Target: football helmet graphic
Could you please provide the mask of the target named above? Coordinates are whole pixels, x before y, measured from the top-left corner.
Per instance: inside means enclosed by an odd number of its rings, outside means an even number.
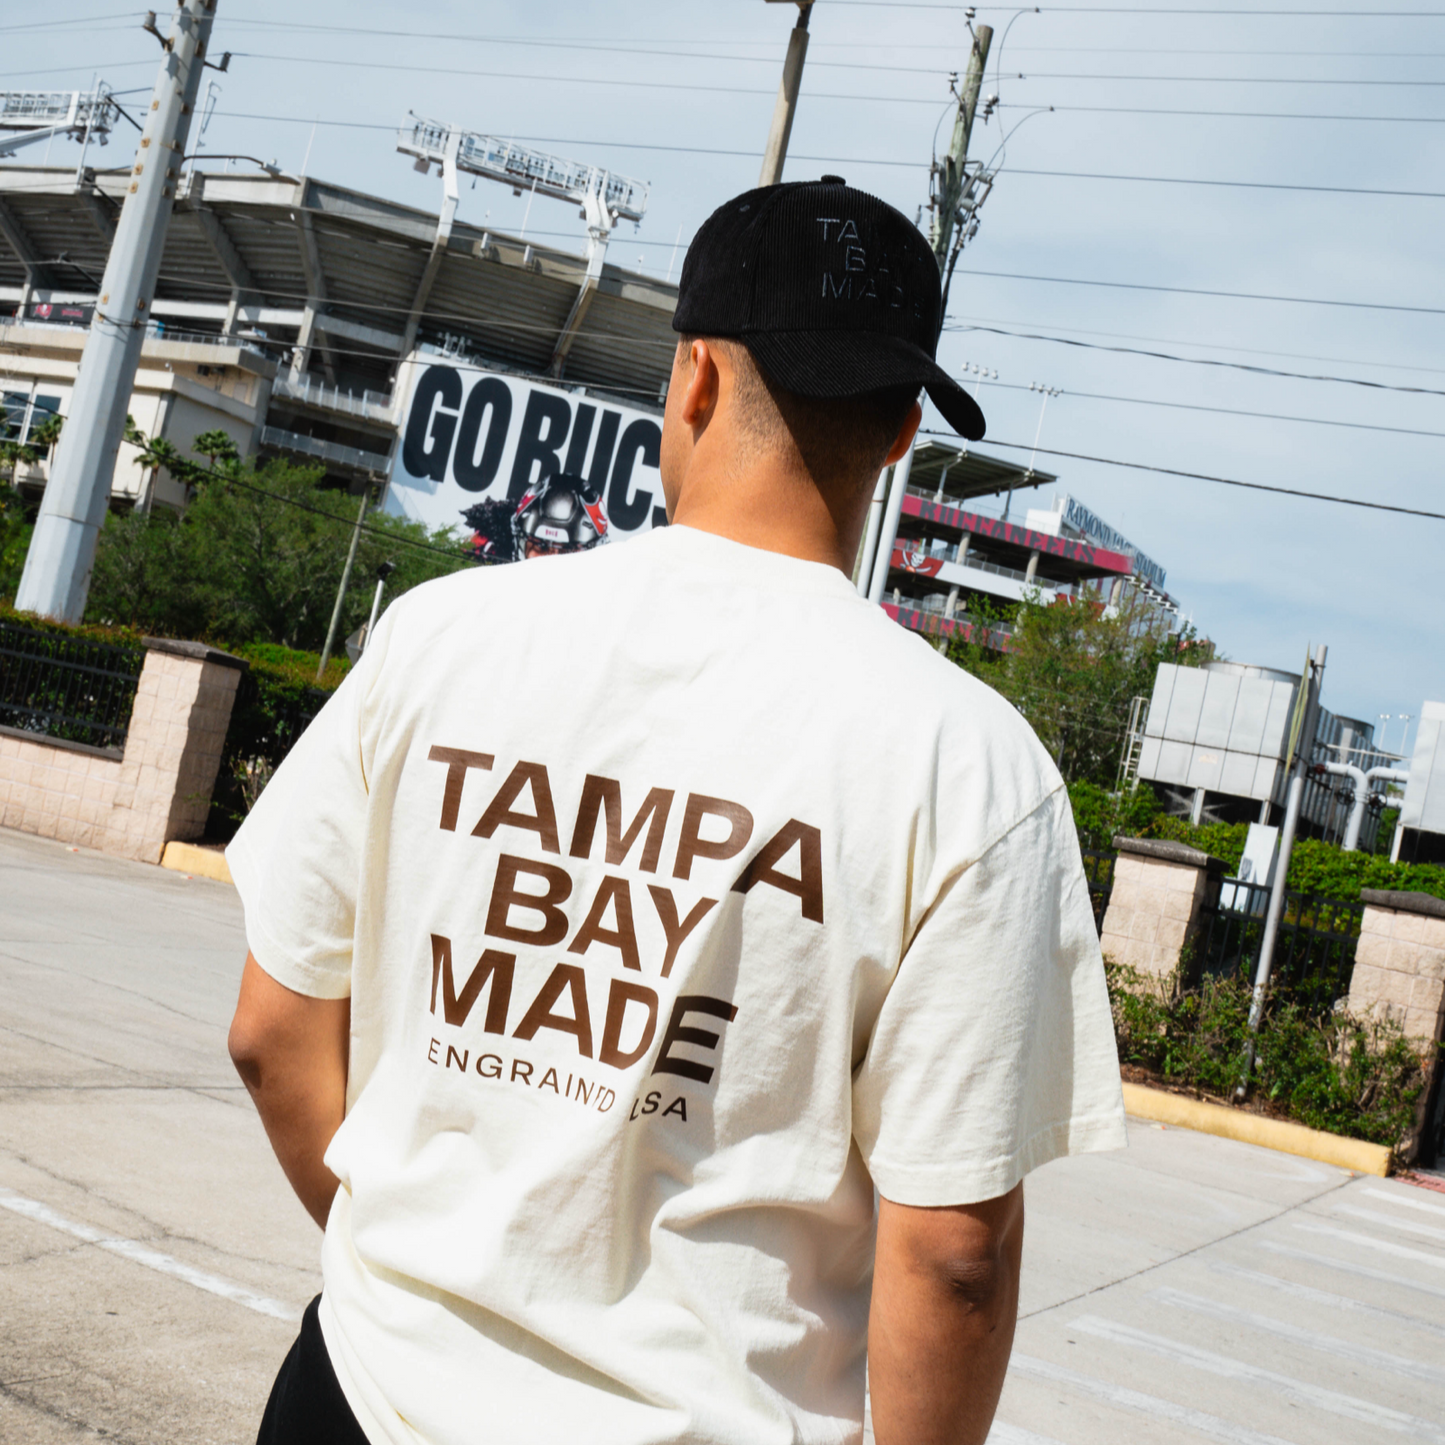
[[[609,529],[601,504],[601,488],[579,475],[560,472],[538,481],[524,494],[512,518],[517,556],[525,558],[586,550],[602,543]]]

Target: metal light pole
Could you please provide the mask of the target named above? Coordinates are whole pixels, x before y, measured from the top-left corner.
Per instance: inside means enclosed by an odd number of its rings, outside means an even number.
[[[85,345],[67,419],[52,466],[16,598],[16,608],[70,622],[79,622],[84,610],[99,531],[107,509],[117,457],[148,320],[162,252],[214,18],[215,0],[182,0],[176,10],[127,191],[101,283],[99,300]]]
[[[993,32],[988,25],[972,26],[972,9],[968,12],[972,44],[964,86],[959,98],[949,152],[941,164],[939,203],[932,220],[930,240],[941,274],[946,269],[959,204],[966,178],[965,161]],[[867,597],[874,602],[880,601],[884,591],[917,439],[904,457],[895,467],[872,562],[872,573],[867,586]],[[940,329],[944,318],[940,314]]]
[[[867,595],[869,602],[880,603],[885,590],[903,504],[916,448],[916,441],[894,467],[880,528]]]
[[[362,637],[361,652],[364,653],[371,640],[379,611],[385,584],[390,575],[396,570],[396,562],[386,561],[379,565],[376,572],[377,584],[370,616],[364,633]]]
[[[1274,951],[1284,908],[1290,859],[1301,807],[1305,778],[1317,729],[1320,693],[1328,649],[1322,643],[1302,682],[1307,691],[1302,723],[1291,756],[1291,772],[1275,876],[1267,911],[1248,1022],[1249,1038],[1243,1070],[1235,1097],[1242,1100],[1246,1092],[1256,1053],[1256,1041],[1272,967]]]
[[[354,526],[346,559],[317,672],[317,683],[322,681],[333,647],[342,612],[361,532],[362,525],[370,498],[370,484],[366,483],[363,489],[361,503]]]
[[[1414,715],[1406,714],[1399,715],[1402,725],[1401,747],[1398,756],[1403,759],[1405,755],[1405,751],[1408,740],[1408,724]]]
[[[772,186],[781,181],[793,120],[795,114],[809,38],[808,27],[813,0],[796,0],[799,10],[798,18],[790,36],[768,141],[758,182],[759,186]],[[786,0],[769,0],[769,3],[786,3]]]

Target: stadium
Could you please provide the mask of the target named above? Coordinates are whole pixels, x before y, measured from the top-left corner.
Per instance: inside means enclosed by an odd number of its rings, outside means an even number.
[[[325,467],[327,483],[435,527],[455,527],[482,495],[517,498],[561,468],[591,479],[617,538],[664,521],[656,469],[661,410],[675,344],[676,285],[607,260],[611,228],[644,212],[648,190],[641,183],[497,139],[416,121],[399,132],[396,149],[441,174],[443,204],[436,214],[273,166],[188,170],[180,176],[129,413],[143,437],[169,442],[185,457],[200,434],[225,431],[243,458],[286,456]],[[969,598],[1004,604],[1039,595],[1114,597],[1125,579],[1152,590],[1133,554],[1103,546],[1049,512],[1010,521],[1011,492],[1054,484],[1054,475],[934,440],[919,445],[883,604],[902,625],[939,639],[974,635]],[[25,444],[48,416],[66,414],[130,170],[0,164],[0,346],[5,438]],[[577,205],[586,227],[580,252],[457,220],[456,179],[467,173]],[[112,508],[184,507],[187,487],[123,442],[111,482]],[[0,111],[11,125],[80,113],[83,93],[10,93]],[[50,458],[40,449],[15,465],[14,485],[31,499],[44,492]],[[1007,628],[991,624],[977,640],[1006,647]],[[1005,498],[1001,516],[979,505],[982,497]],[[471,397],[481,418],[467,430]]]

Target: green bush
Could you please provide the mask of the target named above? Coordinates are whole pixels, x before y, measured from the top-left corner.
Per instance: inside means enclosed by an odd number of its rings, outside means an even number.
[[[205,835],[216,842],[230,839],[293,744],[350,669],[346,658],[331,658],[322,684],[315,682],[319,655],[273,644],[250,643],[235,650],[250,665],[239,685],[212,799]]]
[[[1258,1037],[1252,1094],[1283,1116],[1312,1128],[1397,1148],[1414,1123],[1417,1105],[1426,1082],[1424,1063],[1412,1044],[1393,1023],[1360,1019],[1338,1009],[1321,1016],[1278,990],[1268,998]],[[1165,1081],[1220,1098],[1230,1097],[1240,1078],[1247,1044],[1251,986],[1243,977],[1206,978],[1197,988],[1181,988],[1177,977],[1153,980],[1125,966],[1105,961],[1121,1063],[1139,1066]]]
[[[142,643],[142,633],[132,627],[97,624],[66,624],[32,613],[18,611],[8,602],[0,598],[0,621],[13,623],[37,630],[80,639],[128,646]]]
[[[1339,845],[1304,837],[1295,841],[1290,862],[1288,887],[1303,892],[1346,901],[1358,899],[1363,888],[1422,892],[1445,899],[1445,867],[1433,864],[1391,863],[1387,856],[1360,851],[1346,852]],[[1147,832],[1138,835],[1176,839],[1225,860],[1232,871],[1238,867],[1248,829],[1246,824],[1205,824],[1195,828],[1183,819],[1159,814],[1150,821]]]
[[[1149,787],[1142,787],[1120,794],[1088,781],[1076,781],[1068,783],[1068,791],[1082,847],[1113,851],[1113,837],[1120,835],[1132,837],[1149,836],[1162,810],[1157,797]]]

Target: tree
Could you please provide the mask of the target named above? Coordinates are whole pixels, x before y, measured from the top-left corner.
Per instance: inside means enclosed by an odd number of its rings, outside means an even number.
[[[1211,644],[1199,641],[1190,627],[1171,633],[1165,616],[1130,588],[1119,605],[1106,607],[1095,597],[1053,599],[1036,591],[1016,607],[1005,651],[990,650],[979,642],[952,641],[949,657],[993,686],[1027,719],[1067,780],[1088,782],[1107,788],[1114,787],[1133,697],[1151,695],[1158,665],[1164,661],[1198,666],[1213,656]],[[970,614],[995,626],[1003,619],[1001,609],[992,613],[971,603]]]
[[[18,588],[25,558],[33,528],[27,509],[19,493],[8,485],[0,482],[0,598],[13,599]]]
[[[259,641],[306,649],[320,648],[335,599],[354,523],[353,505],[344,495],[322,487],[323,469],[275,460],[258,467],[243,466],[218,452],[215,474],[176,455],[181,467],[205,482],[182,515],[167,510],[108,516],[98,547],[87,612],[89,619],[125,624],[156,634],[209,639],[231,647]],[[399,564],[388,589],[391,596],[468,564],[457,539],[445,531],[432,535],[421,525],[373,513],[367,519],[342,617],[342,637],[366,620],[376,565],[391,558]],[[175,472],[167,445],[150,442],[145,456]]]
[[[192,444],[192,450],[197,454],[208,458],[210,471],[214,472],[218,458],[224,463],[235,463],[239,461],[239,451],[233,438],[226,431],[215,429],[200,433]]]
[[[42,422],[31,429],[29,440],[30,445],[44,452],[48,460],[53,460],[54,448],[61,434],[65,418],[57,413],[52,413]]]

